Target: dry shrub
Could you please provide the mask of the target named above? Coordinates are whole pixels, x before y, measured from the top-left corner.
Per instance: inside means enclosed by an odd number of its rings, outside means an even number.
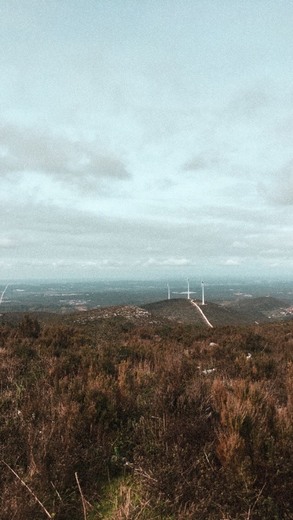
[[[227,432],[227,431],[220,430],[217,436],[217,444],[216,453],[219,460],[222,466],[231,465],[238,465],[241,460],[244,456],[245,451],[244,448],[245,443],[243,439],[238,432],[232,431]]]
[[[272,325],[250,330],[230,327],[211,331],[203,329],[175,325],[138,327],[114,320],[99,322],[94,329],[51,325],[39,329],[27,320],[22,326],[4,326],[0,338],[1,351],[0,438],[2,456],[31,487],[56,520],[80,520],[83,512],[74,474],[78,474],[85,498],[93,504],[103,503],[105,484],[121,478],[118,488],[110,493],[111,511],[107,518],[144,519],[166,518],[213,520],[227,519],[240,520],[289,520],[292,509],[293,467],[292,449],[293,385],[291,336],[292,324]],[[0,484],[1,500],[1,520],[43,519],[44,515],[24,488],[3,467]],[[88,520],[102,518],[97,508],[89,511]],[[247,349],[253,350],[251,359],[247,360]],[[212,373],[202,371],[213,367],[217,369]],[[209,347],[210,342],[216,342],[217,346]]]

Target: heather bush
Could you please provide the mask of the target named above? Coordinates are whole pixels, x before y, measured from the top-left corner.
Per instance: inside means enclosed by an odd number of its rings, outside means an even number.
[[[1,391],[0,395],[1,491],[1,520],[41,520],[47,517],[35,496],[55,520],[81,520],[87,510],[87,520],[103,518],[147,519],[258,520],[287,520],[292,517],[293,503],[292,495],[293,483],[292,468],[293,406],[292,323],[244,328],[223,327],[212,330],[175,324],[136,325],[120,319],[101,320],[94,326],[72,325],[69,319],[63,323],[41,325],[28,315],[17,324],[6,324],[0,331],[0,365]]]

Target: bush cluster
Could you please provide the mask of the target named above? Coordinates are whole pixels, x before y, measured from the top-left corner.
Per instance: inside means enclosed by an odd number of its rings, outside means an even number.
[[[293,510],[293,452],[292,448],[293,428],[293,328],[291,323],[246,327],[223,327],[212,330],[175,324],[134,325],[120,319],[100,320],[90,326],[41,324],[30,316],[25,316],[19,324],[3,325],[0,330],[1,382],[0,407],[0,434],[1,452],[0,507],[2,520],[42,520],[48,517],[57,520],[97,520],[101,518],[117,519],[290,520]]]

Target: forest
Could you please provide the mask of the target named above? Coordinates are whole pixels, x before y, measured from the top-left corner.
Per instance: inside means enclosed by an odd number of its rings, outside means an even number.
[[[217,327],[209,329],[202,326],[165,322],[135,322],[119,317],[78,324],[72,319],[55,322],[28,314],[15,321],[7,319],[0,327],[1,390],[0,397],[0,491],[2,520],[96,520],[100,519],[181,520],[289,520],[293,513],[293,355],[293,322]]]

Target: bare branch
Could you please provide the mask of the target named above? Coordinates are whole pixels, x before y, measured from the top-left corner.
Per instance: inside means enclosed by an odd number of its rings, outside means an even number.
[[[84,498],[80,484],[78,477],[78,475],[76,471],[75,473],[75,478],[77,483],[81,498],[83,508],[84,520],[87,520],[86,501],[85,498]]]
[[[1,461],[13,474],[29,492],[33,497],[36,501],[41,507],[46,514],[49,519],[53,519],[53,517],[48,511],[43,504],[35,494],[32,490],[23,480],[11,466],[3,460],[1,458]]]

